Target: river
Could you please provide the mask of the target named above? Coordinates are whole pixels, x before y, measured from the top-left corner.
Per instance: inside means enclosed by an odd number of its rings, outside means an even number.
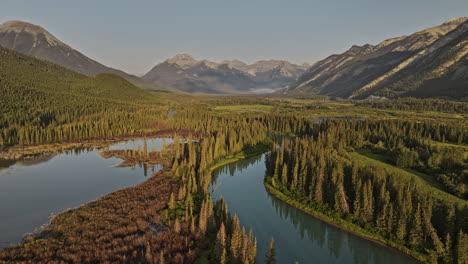
[[[271,236],[275,237],[275,244],[278,264],[292,264],[296,261],[302,264],[321,263],[357,263],[370,264],[419,263],[413,259],[393,249],[381,246],[356,236],[325,223],[291,206],[269,194],[266,190],[263,183],[265,172],[265,155],[260,155],[223,166],[214,171],[214,180],[212,187],[216,186],[212,195],[214,199],[224,198],[231,214],[237,214],[240,220],[241,225],[245,226],[247,230],[252,229],[258,240],[257,257],[257,263],[264,263],[265,254],[267,250]]]
[[[79,149],[52,156],[47,156],[25,161],[0,161],[0,248],[20,242],[24,234],[32,232],[43,225],[48,223],[51,215],[88,203],[102,196],[121,189],[138,184],[146,180],[150,174],[159,170],[160,166],[149,168],[137,165],[133,167],[113,167],[123,161],[117,158],[104,159],[99,154],[97,149]],[[109,150],[122,149],[144,149],[145,139],[139,139],[115,143],[110,146]],[[146,139],[147,150],[156,151],[161,149],[163,142],[172,143],[172,139]]]

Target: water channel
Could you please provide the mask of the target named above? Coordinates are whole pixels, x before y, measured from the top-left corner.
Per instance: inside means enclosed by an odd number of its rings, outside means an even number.
[[[265,172],[265,155],[260,155],[226,165],[214,171],[214,181],[212,187],[216,186],[212,195],[214,199],[224,198],[231,214],[237,214],[240,220],[241,225],[245,226],[247,230],[252,229],[258,240],[257,257],[257,263],[264,263],[264,258],[272,235],[275,239],[277,263],[292,264],[296,261],[302,264],[317,263],[355,263],[372,264],[419,263],[413,259],[393,249],[381,246],[329,225],[291,206],[269,194],[263,184]]]

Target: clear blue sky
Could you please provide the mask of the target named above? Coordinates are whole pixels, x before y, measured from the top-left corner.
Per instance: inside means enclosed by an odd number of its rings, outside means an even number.
[[[41,25],[61,40],[90,57],[109,66],[121,69],[131,73],[144,73],[156,64],[178,53],[190,53],[197,58],[218,61],[226,59],[239,59],[250,63],[262,59],[283,59],[298,63],[312,63],[334,53],[341,53],[354,44],[361,45],[366,43],[375,44],[385,39],[412,33],[455,17],[468,16],[468,0],[310,0],[306,1],[298,0],[279,1],[275,0],[167,0],[163,1],[135,0],[84,0],[74,1],[52,0],[0,0],[0,22],[16,19]]]

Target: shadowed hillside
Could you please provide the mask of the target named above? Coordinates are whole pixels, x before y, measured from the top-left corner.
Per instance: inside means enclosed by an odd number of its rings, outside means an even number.
[[[95,77],[89,77],[74,72],[49,62],[43,61],[0,47],[0,91],[2,95],[0,101],[2,105],[0,119],[0,145],[42,143],[47,142],[117,135],[131,134],[135,132],[135,128],[141,128],[145,125],[142,120],[146,119],[150,115],[159,115],[157,95],[142,90],[121,77],[113,74],[100,74]]]

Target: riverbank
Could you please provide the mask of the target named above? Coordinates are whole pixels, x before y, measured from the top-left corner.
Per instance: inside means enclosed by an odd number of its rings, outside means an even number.
[[[399,253],[404,254],[416,260],[424,263],[428,261],[427,257],[419,253],[397,244],[384,238],[368,232],[368,231],[354,224],[341,219],[335,219],[314,209],[307,207],[298,202],[299,201],[292,200],[269,184],[265,182],[263,182],[268,192],[277,198],[298,209],[333,227],[343,230],[363,239],[367,240],[379,245],[396,251]],[[246,149],[246,150],[227,157],[217,162],[210,167],[209,171],[211,172],[218,168],[253,156],[260,155],[268,151],[271,147],[272,141],[268,140],[265,142],[260,143],[253,147]]]
[[[194,243],[194,237],[190,234],[188,225],[183,222],[177,232],[166,222],[162,212],[166,207],[172,193],[177,193],[180,186],[174,178],[167,176],[170,168],[166,167],[141,184],[116,191],[75,209],[58,214],[45,226],[41,232],[28,237],[18,245],[0,250],[0,263],[15,263],[24,262],[47,263],[90,263],[94,262],[127,263],[145,262],[151,255],[151,259],[158,259],[163,255],[165,260],[171,263],[181,263],[194,260],[196,247]],[[153,252],[158,252],[158,255],[152,256]]]
[[[288,197],[283,193],[272,186],[272,185],[265,181],[264,184],[268,192],[275,197],[292,206],[306,213],[327,224],[335,227],[350,233],[354,235],[372,242],[384,247],[386,247],[407,255],[422,263],[426,263],[429,261],[428,257],[405,247],[387,239],[369,232],[363,228],[341,218],[334,218],[327,215],[315,209],[305,205],[295,200]]]
[[[211,166],[209,167],[208,171],[211,172],[218,168],[231,163],[257,155],[259,155],[269,151],[273,143],[273,141],[272,140],[268,138],[254,146],[249,147],[240,152],[230,155],[229,155],[224,158],[217,161]]]
[[[186,130],[175,130],[167,129],[154,132],[137,134],[125,136],[120,136],[97,139],[88,139],[71,142],[62,142],[25,146],[21,146],[17,145],[0,150],[0,159],[8,160],[29,159],[42,155],[54,155],[66,151],[82,148],[101,148],[109,146],[113,143],[121,141],[157,137],[174,137],[174,135],[185,137],[191,135],[195,138],[201,136],[192,131]]]
[[[136,150],[112,150],[104,153],[103,158],[117,157],[123,159],[121,166],[131,166],[137,163],[159,164],[163,167],[142,183],[112,192],[93,201],[55,215],[48,224],[42,227],[40,231],[29,235],[19,244],[0,250],[0,263],[15,263],[27,261],[32,261],[38,263],[50,263],[54,262],[75,263],[106,262],[114,263],[131,262],[145,262],[155,252],[159,253],[150,259],[158,259],[163,258],[171,263],[184,263],[195,259],[196,246],[193,242],[194,238],[187,223],[182,223],[177,231],[173,229],[172,224],[168,224],[162,212],[167,207],[171,194],[179,192],[180,183],[170,175],[171,166],[168,157],[158,152],[151,152],[144,155]],[[17,147],[9,150],[18,151],[23,159],[31,158],[48,154],[53,155],[66,151],[85,148],[105,148],[116,142],[143,138],[134,136],[101,140],[69,143],[46,144],[21,148]],[[151,137],[174,136],[174,131],[160,131],[151,135]]]
[[[0,263],[10,263],[26,261],[47,262],[58,259],[64,262],[92,262],[105,260],[111,262],[140,262],[148,258],[148,252],[163,252],[164,258],[171,263],[182,263],[186,261],[192,261],[196,259],[198,249],[188,223],[181,222],[177,232],[164,216],[163,212],[167,207],[171,194],[178,193],[181,184],[172,175],[170,164],[166,158],[151,152],[154,156],[129,155],[136,151],[128,151],[117,150],[104,153],[104,156],[112,156],[122,158],[128,166],[140,161],[152,163],[156,161],[161,162],[163,166],[162,170],[154,174],[146,181],[140,184],[113,192],[94,201],[56,215],[51,220],[40,232],[29,236],[20,244],[0,250]],[[47,152],[71,150],[75,147],[89,147],[106,146],[115,141],[107,140],[94,142],[44,145],[31,147],[31,153],[43,154]],[[210,167],[211,170],[232,162],[265,152],[271,145],[266,141],[219,160]]]
[[[162,156],[159,151],[155,152],[140,153],[134,150],[106,150],[104,151],[100,151],[99,154],[102,157],[106,159],[113,157],[118,158],[122,160],[122,162],[114,166],[117,167],[129,167],[133,166],[137,164],[143,164],[149,166],[153,166],[159,164],[165,167],[169,167],[170,163],[171,157]]]

